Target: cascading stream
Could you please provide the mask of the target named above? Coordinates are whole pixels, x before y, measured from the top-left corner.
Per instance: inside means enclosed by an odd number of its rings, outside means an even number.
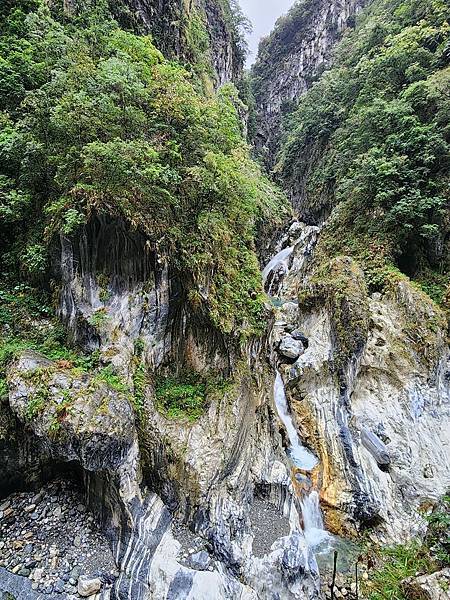
[[[277,369],[274,387],[274,398],[279,416],[285,426],[290,442],[290,446],[288,454],[293,464],[300,469],[308,471],[312,470],[318,463],[318,459],[307,449],[302,445],[296,429],[293,423],[287,402],[284,383],[280,373]]]
[[[282,250],[273,257],[263,270],[262,273],[263,282],[265,283],[269,274],[276,268],[283,264],[285,272],[288,270],[288,260],[292,253],[295,247],[295,245],[291,246]]]
[[[294,467],[304,471],[312,471],[319,463],[318,458],[302,444],[290,412],[286,396],[285,385],[280,371],[276,369],[274,388],[274,398],[278,414],[286,429],[289,440],[288,456]],[[300,502],[303,524],[303,532],[309,547],[316,549],[331,538],[324,528],[323,520],[320,508],[319,495],[315,489],[308,494],[303,495]],[[291,246],[282,250],[271,259],[262,272],[264,284],[266,283],[270,274],[281,265],[283,266],[283,278],[289,273],[289,260],[296,246],[301,241],[301,237]],[[268,289],[269,295],[272,290]]]

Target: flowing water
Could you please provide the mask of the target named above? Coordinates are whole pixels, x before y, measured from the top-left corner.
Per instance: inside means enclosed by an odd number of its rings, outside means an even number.
[[[263,282],[265,283],[269,275],[273,270],[283,264],[284,271],[287,272],[288,268],[288,260],[294,249],[296,245],[289,247],[282,250],[277,254],[273,257],[263,270],[262,273]]]
[[[303,531],[308,545],[312,548],[317,548],[327,542],[326,547],[322,549],[328,551],[331,538],[328,532],[324,529],[324,525],[319,502],[319,495],[314,489],[309,495],[302,497],[301,506],[303,521]]]
[[[280,373],[277,369],[275,378],[274,391],[274,397],[278,413],[281,420],[285,426],[289,439],[290,446],[287,453],[294,466],[305,471],[311,471],[319,462],[316,456],[303,446],[301,442],[288,407],[284,383]],[[304,495],[300,503],[302,513],[303,527],[303,532],[306,540],[309,547],[317,549],[325,543],[330,541],[330,536],[324,528],[323,520],[320,507],[318,491],[312,490],[309,495]],[[325,548],[321,548],[322,552],[328,550],[328,543]]]
[[[285,392],[285,388],[283,380],[277,369],[274,387],[274,398],[279,416],[285,426],[290,442],[290,447],[288,451],[289,456],[293,464],[300,469],[310,471],[318,464],[318,459],[307,449],[302,445],[292,419],[288,406]]]
[[[286,429],[289,440],[289,448],[287,452],[293,466],[304,471],[311,471],[317,466],[319,462],[316,456],[302,444],[290,412],[286,396],[285,387],[280,371],[276,370],[274,386],[274,398],[278,414]],[[328,552],[331,537],[325,529],[320,508],[318,492],[314,490],[302,497],[300,504],[302,513],[303,531],[307,544],[317,552]],[[286,248],[273,257],[262,272],[264,284],[272,271],[282,265],[284,270],[284,276],[289,272],[289,259],[295,247],[295,243],[293,246]]]

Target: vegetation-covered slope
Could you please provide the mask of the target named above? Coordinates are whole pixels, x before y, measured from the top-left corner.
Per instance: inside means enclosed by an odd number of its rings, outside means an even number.
[[[355,30],[350,32],[339,46],[333,65],[302,99],[287,128],[290,132],[282,153],[280,168],[286,185],[292,192],[294,200],[301,213],[314,220],[319,219],[333,211],[319,245],[319,255],[329,258],[341,254],[353,255],[360,261],[375,288],[382,285],[394,266],[417,280],[436,301],[443,302],[448,279],[449,229],[450,57],[450,6],[445,0],[375,0],[358,19]]]
[[[0,14],[0,125],[0,252],[2,280],[14,287],[19,281],[47,286],[50,278],[49,251],[59,234],[71,236],[95,214],[122,218],[133,228],[138,229],[160,253],[170,256],[171,266],[181,274],[191,302],[202,306],[218,329],[224,332],[236,331],[246,335],[260,330],[263,301],[258,262],[254,250],[254,229],[259,218],[275,214],[283,200],[250,159],[241,131],[238,96],[232,85],[224,86],[217,95],[205,95],[200,80],[176,63],[167,61],[147,36],[136,36],[120,28],[102,5],[78,15],[52,13],[44,0],[24,0],[3,5]]]

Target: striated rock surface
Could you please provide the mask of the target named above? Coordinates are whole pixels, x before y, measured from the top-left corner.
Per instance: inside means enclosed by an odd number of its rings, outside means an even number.
[[[305,93],[329,63],[333,48],[342,36],[346,28],[351,27],[357,12],[372,0],[301,0],[296,2],[286,16],[279,19],[273,32],[260,43],[257,61],[252,71],[253,88],[256,102],[256,124],[253,142],[268,168],[274,167],[282,131],[282,116],[293,109],[301,96]]]
[[[404,278],[397,281],[383,294],[368,295],[363,274],[352,260],[342,257],[331,263],[330,274],[320,283],[308,283],[303,264],[296,270],[294,251],[291,268],[279,293],[288,298],[296,280],[300,290],[299,304],[294,317],[295,323],[308,341],[307,347],[293,365],[284,367],[291,405],[296,415],[300,434],[320,458],[321,472],[317,475],[327,524],[332,531],[349,533],[366,525],[374,526],[384,540],[395,542],[412,538],[426,527],[420,512],[421,507],[436,503],[449,487],[450,410],[449,355],[446,339],[445,319],[436,306]],[[293,316],[292,302],[279,308],[278,330],[290,329]]]
[[[301,530],[298,510],[284,455],[269,406],[271,385],[265,386],[264,370],[258,370],[259,384],[254,385],[244,368],[232,389],[212,400],[209,410],[196,424],[174,422],[159,414],[149,393],[146,400],[144,429],[140,432],[141,452],[138,443],[138,430],[126,395],[110,388],[106,382],[98,382],[96,373],[81,375],[64,363],[52,362],[33,352],[25,352],[9,370],[10,407],[21,423],[39,439],[51,460],[81,467],[88,504],[97,516],[111,543],[119,575],[114,587],[117,598],[152,598],[184,593],[187,598],[266,598],[273,590],[287,598],[319,598],[317,565]],[[287,535],[272,538],[262,556],[253,554],[254,525],[251,519],[251,505],[259,489],[266,489],[280,517],[289,517],[290,529]],[[184,556],[191,551],[185,540],[193,533],[198,537],[194,546],[200,551],[200,559],[187,562]],[[78,594],[87,594],[85,584],[78,582]],[[175,527],[175,514],[182,524]],[[264,530],[264,522],[256,526]]]
[[[104,362],[110,364],[127,378],[131,377],[137,354],[136,343],[142,344],[142,361],[153,370],[170,361],[180,369],[187,365],[198,371],[218,370],[225,374],[229,373],[231,356],[222,337],[207,323],[203,322],[189,307],[183,287],[182,277],[171,268],[167,254],[136,231],[132,231],[121,221],[98,216],[92,219],[75,239],[61,238],[59,247],[54,250],[55,274],[61,282],[59,300],[59,315],[68,328],[72,340],[87,351],[99,350]]]

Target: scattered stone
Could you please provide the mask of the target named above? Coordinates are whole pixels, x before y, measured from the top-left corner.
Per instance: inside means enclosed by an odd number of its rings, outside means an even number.
[[[77,590],[80,596],[84,597],[88,597],[94,595],[101,590],[101,580],[98,578],[89,578],[85,576],[80,576],[78,580],[78,585]]]
[[[204,550],[191,555],[190,559],[193,567],[198,570],[207,570],[210,562],[210,558],[207,552]]]
[[[31,577],[35,582],[40,582],[43,576],[44,571],[43,570],[42,568],[36,568],[32,574]]]
[[[3,503],[4,513],[0,515],[0,566],[19,578],[27,578],[29,588],[33,585],[33,593],[48,594],[52,592],[62,598],[79,597],[77,593],[77,583],[80,573],[89,574],[91,578],[99,578],[105,573],[115,573],[104,585],[113,584],[118,575],[114,560],[106,539],[97,527],[94,519],[84,504],[80,489],[70,480],[57,480],[43,488],[39,493],[14,493]],[[74,543],[74,537],[79,541],[78,548]]]
[[[295,329],[295,330],[291,332],[291,336],[294,340],[302,342],[303,346],[307,348],[309,343],[308,339],[299,329]]]
[[[75,567],[71,570],[70,575],[70,577],[76,580],[77,580],[80,575],[80,571],[79,567]]]
[[[65,583],[62,579],[58,579],[54,585],[54,590],[58,593],[63,593],[65,589]]]
[[[296,360],[300,355],[304,353],[304,347],[301,341],[295,339],[290,335],[284,337],[281,341],[279,348],[279,353],[289,359]]]

